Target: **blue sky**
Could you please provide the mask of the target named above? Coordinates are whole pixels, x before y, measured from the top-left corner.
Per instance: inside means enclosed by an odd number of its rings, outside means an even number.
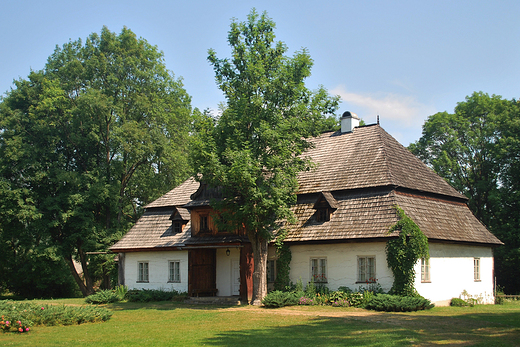
[[[127,1],[17,1],[3,0],[0,5],[0,95],[11,88],[13,79],[26,78],[31,69],[40,70],[57,45],[61,46],[70,40],[83,39],[105,26],[118,34],[124,25],[164,52],[166,66],[178,77],[182,76],[186,90],[192,97],[192,105],[201,109],[217,109],[224,98],[216,86],[213,71],[207,60],[207,49],[214,48],[219,58],[228,57],[230,52],[226,39],[231,19],[245,20],[252,7],[266,12],[277,24],[276,37],[288,45],[290,55],[305,46],[315,62],[307,86],[313,90],[320,85],[343,98],[338,115],[348,110],[356,113],[368,123],[374,123],[379,113],[382,126],[405,146],[421,137],[421,127],[428,116],[440,111],[452,112],[456,104],[476,90],[510,99],[520,97],[520,1],[461,1],[457,0],[419,1],[237,1]]]

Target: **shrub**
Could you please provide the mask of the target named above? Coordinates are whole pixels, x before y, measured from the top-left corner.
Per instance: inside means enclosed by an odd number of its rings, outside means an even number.
[[[305,297],[306,296],[302,296],[299,301],[298,304],[299,305],[316,305],[316,303],[314,299]]]
[[[4,331],[14,331],[25,332],[29,331],[31,326],[42,326],[71,325],[80,324],[88,322],[102,322],[107,320],[112,316],[112,312],[104,308],[92,306],[83,306],[47,305],[38,305],[34,303],[22,302],[16,302],[4,300],[0,302],[0,316],[1,314],[0,328]]]
[[[369,300],[365,307],[365,308],[374,310],[378,311],[395,312],[405,312],[429,309],[435,306],[430,302],[430,301],[420,296],[400,296],[385,294],[377,294]]]
[[[294,305],[298,304],[300,298],[297,293],[291,292],[273,291],[266,295],[262,301],[263,305],[269,308],[275,308]]]
[[[458,298],[452,298],[450,304],[450,306],[461,307],[470,306],[474,306],[473,304],[466,301],[462,299]]]
[[[349,307],[350,305],[349,301],[346,299],[338,299],[334,301],[331,300],[331,305],[334,307]]]
[[[115,292],[112,290],[102,290],[85,298],[85,302],[91,304],[104,304],[116,302],[121,300],[119,295]]]
[[[138,290],[134,289],[130,290],[126,293],[126,299],[131,302],[139,302],[162,301],[167,301],[171,300],[178,301],[183,300],[187,297],[187,293],[181,293],[173,289],[171,291],[159,290],[150,290],[146,289]]]
[[[119,285],[115,287],[114,291],[117,296],[118,296],[119,300],[119,301],[124,300],[125,297],[128,291],[128,287],[124,285]]]

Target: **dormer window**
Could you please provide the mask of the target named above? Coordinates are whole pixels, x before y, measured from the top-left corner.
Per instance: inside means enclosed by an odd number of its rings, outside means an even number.
[[[315,216],[316,221],[320,223],[329,221],[332,213],[336,210],[338,206],[337,202],[331,193],[332,192],[321,192],[316,201],[313,207],[316,211]]]
[[[190,218],[189,211],[183,208],[177,207],[175,207],[173,212],[171,216],[170,215],[170,220],[172,220],[171,233],[174,235],[180,233],[182,233],[184,227],[188,222]]]
[[[318,222],[322,222],[329,221],[330,219],[330,213],[328,208],[321,208],[317,210],[316,214],[316,218]]]

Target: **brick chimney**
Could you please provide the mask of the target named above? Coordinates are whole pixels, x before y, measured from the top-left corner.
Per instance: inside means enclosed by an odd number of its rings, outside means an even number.
[[[351,132],[353,131],[355,127],[359,126],[359,124],[360,118],[355,113],[348,111],[345,111],[340,119],[341,123],[341,131],[342,133]]]

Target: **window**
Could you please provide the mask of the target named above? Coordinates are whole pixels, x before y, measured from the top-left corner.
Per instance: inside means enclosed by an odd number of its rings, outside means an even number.
[[[148,262],[139,262],[138,265],[138,278],[137,282],[149,282],[149,266]]]
[[[180,273],[180,261],[169,261],[169,271],[168,282],[180,283],[181,282]]]
[[[267,279],[269,283],[274,282],[275,282],[276,278],[276,260],[274,259],[272,259],[267,261]]]
[[[200,218],[200,231],[207,231],[208,229],[208,216],[206,215],[201,215]]]
[[[371,256],[358,256],[358,282],[363,282],[367,283],[376,281],[376,272],[375,257]]]
[[[316,283],[326,283],[327,281],[327,271],[326,273],[327,265],[327,259],[325,258],[311,258],[310,262],[311,264],[311,279]]]
[[[173,225],[173,232],[176,233],[181,233],[182,229],[182,226],[180,222],[174,222]]]
[[[317,210],[316,214],[316,218],[318,222],[330,221],[330,216],[329,209],[325,208],[321,208]]]
[[[474,281],[480,281],[480,258],[474,258]]]
[[[425,258],[422,258],[421,261],[421,282],[430,282],[430,268],[429,259]]]

